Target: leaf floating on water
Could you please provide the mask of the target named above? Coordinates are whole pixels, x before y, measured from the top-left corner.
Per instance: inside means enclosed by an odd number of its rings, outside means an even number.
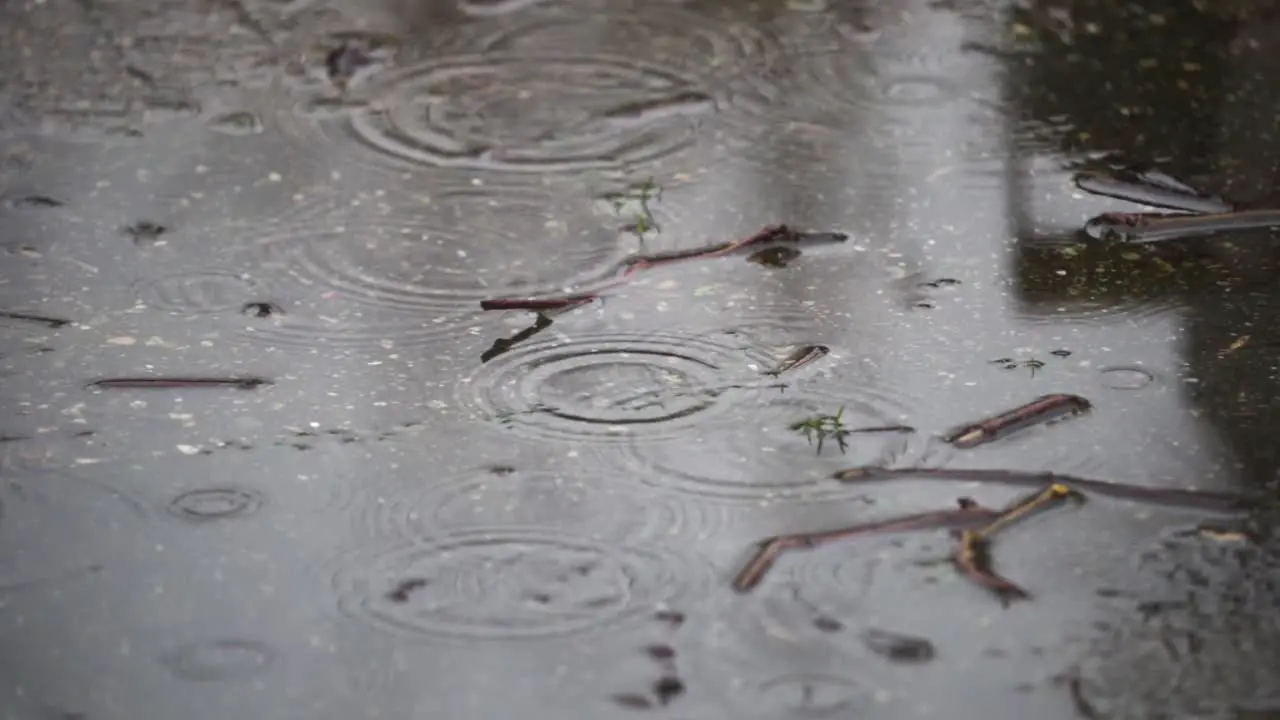
[[[1251,337],[1250,335],[1242,335],[1235,339],[1229,346],[1218,353],[1219,360],[1244,347],[1250,341]]]

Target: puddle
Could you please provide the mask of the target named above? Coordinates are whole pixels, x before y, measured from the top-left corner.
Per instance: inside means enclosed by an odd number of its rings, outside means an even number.
[[[429,3],[220,0],[200,9],[160,0],[140,5],[47,2],[1,9],[0,215],[7,268],[0,276],[0,616],[10,647],[0,708],[73,708],[95,718],[335,715],[421,716],[425,697],[451,718],[615,716],[647,711],[682,717],[1038,717],[1225,717],[1268,712],[1276,699],[1274,611],[1272,539],[1238,508],[1276,482],[1279,265],[1268,224],[1280,151],[1265,142],[1277,117],[1275,18],[1243,7],[975,2],[717,4],[700,0],[451,0]],[[813,533],[902,516],[928,517],[939,529],[827,543]],[[1083,397],[1093,409],[1068,422],[1039,424],[1022,407],[1037,397]],[[956,539],[934,521],[970,501],[982,506],[963,520],[1002,518]],[[986,591],[996,575],[1027,586],[1032,599],[1005,608]],[[1065,511],[1020,499],[1075,497],[1051,483],[1074,483],[1089,501]],[[755,587],[731,586],[744,565]]]

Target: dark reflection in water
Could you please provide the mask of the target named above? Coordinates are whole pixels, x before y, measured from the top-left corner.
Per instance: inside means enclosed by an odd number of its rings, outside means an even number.
[[[1136,247],[1085,240],[1076,232],[1091,216],[1145,208],[1076,191],[1071,172],[1147,165],[1205,193],[1256,208],[1276,207],[1277,19],[1271,3],[781,2],[747,5],[695,0],[226,1],[204,5],[155,0],[140,4],[44,3],[0,5],[0,379],[0,636],[0,717],[64,707],[88,717],[509,717],[624,717],[646,710],[678,717],[1224,717],[1264,712],[1276,696],[1275,545],[1263,516],[1213,528],[1195,510],[1093,502],[1013,528],[992,546],[996,565],[1036,591],[1035,601],[1002,611],[945,564],[952,542],[943,531],[797,552],[754,595],[732,593],[730,576],[756,540],[953,507],[961,493],[995,508],[1014,497],[992,483],[835,483],[835,469],[872,466],[1074,474],[1141,486],[1270,491],[1277,478],[1276,253],[1267,230]],[[740,261],[672,264],[554,317],[478,307],[483,298],[558,295],[601,284],[628,261],[720,245],[774,224],[849,235],[842,244]],[[1089,415],[958,451],[936,440],[948,430],[1050,394],[1088,398]],[[193,391],[191,380],[270,378],[259,392]],[[97,392],[97,378],[147,387]],[[814,442],[813,427],[844,441]]]

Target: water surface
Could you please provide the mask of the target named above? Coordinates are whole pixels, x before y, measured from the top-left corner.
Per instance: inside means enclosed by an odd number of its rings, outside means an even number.
[[[147,2],[49,2],[0,8],[0,217],[0,398],[0,715],[16,718],[264,717],[613,718],[648,712],[671,718],[1237,718],[1279,713],[1276,547],[1264,516],[1243,519],[1106,500],[1048,514],[999,537],[995,563],[1034,597],[1006,608],[953,570],[946,532],[870,538],[785,557],[754,593],[734,594],[729,581],[760,538],[951,507],[961,495],[994,507],[1019,496],[1015,488],[918,480],[841,486],[829,474],[859,464],[1056,472],[1146,486],[1269,492],[1277,474],[1276,259],[1266,231],[1154,250],[1080,244],[1075,232],[1093,215],[1142,207],[1081,194],[1070,181],[1078,169],[1149,165],[1213,194],[1265,208],[1276,196],[1277,20],[1269,4],[926,2],[523,0]],[[725,243],[774,224],[848,234],[848,241],[749,261],[745,252],[662,265],[614,282],[629,259]],[[1053,392],[1087,397],[1092,413],[964,451],[936,436]],[[605,289],[602,299],[553,316],[480,310],[481,299]],[[136,377],[263,378],[268,385],[93,389],[93,380]],[[839,411],[846,428],[911,427],[816,444],[790,426]],[[776,378],[766,374],[799,346],[830,351]]]

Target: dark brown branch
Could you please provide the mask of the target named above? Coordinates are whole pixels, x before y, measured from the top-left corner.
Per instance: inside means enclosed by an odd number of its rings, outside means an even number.
[[[1125,484],[1047,472],[1030,472],[994,469],[922,468],[891,468],[865,466],[845,469],[833,474],[834,479],[848,483],[865,483],[909,479],[917,479],[965,482],[983,482],[998,485],[1038,488],[1058,484],[1112,498],[1187,509],[1222,512],[1241,512],[1257,505],[1262,497],[1225,492],[1153,487]]]
[[[249,390],[272,384],[270,380],[258,377],[229,377],[225,378],[203,377],[131,377],[127,378],[113,378],[94,381],[86,386],[90,389],[162,389],[185,388],[208,388],[225,387]]]
[[[815,548],[830,543],[867,535],[982,526],[998,518],[1001,512],[982,507],[970,498],[960,498],[956,509],[920,513],[864,523],[831,530],[773,536],[759,543],[757,551],[737,575],[732,584],[737,592],[746,592],[757,586],[782,553],[792,550]]]
[[[638,256],[622,261],[613,274],[614,279],[594,291],[542,298],[494,298],[481,301],[481,309],[486,310],[503,310],[518,309],[539,311],[574,306],[596,299],[606,290],[621,286],[629,282],[640,272],[684,261],[716,258],[749,248],[753,250],[762,249],[772,245],[800,245],[823,244],[846,241],[847,236],[841,233],[801,233],[793,230],[784,225],[769,225],[747,237],[707,247]]]
[[[1083,397],[1067,394],[1051,394],[1042,396],[1022,406],[953,430],[944,436],[944,440],[959,448],[966,449],[987,443],[1029,427],[1050,422],[1066,416],[1073,416],[1091,410],[1091,403]]]

